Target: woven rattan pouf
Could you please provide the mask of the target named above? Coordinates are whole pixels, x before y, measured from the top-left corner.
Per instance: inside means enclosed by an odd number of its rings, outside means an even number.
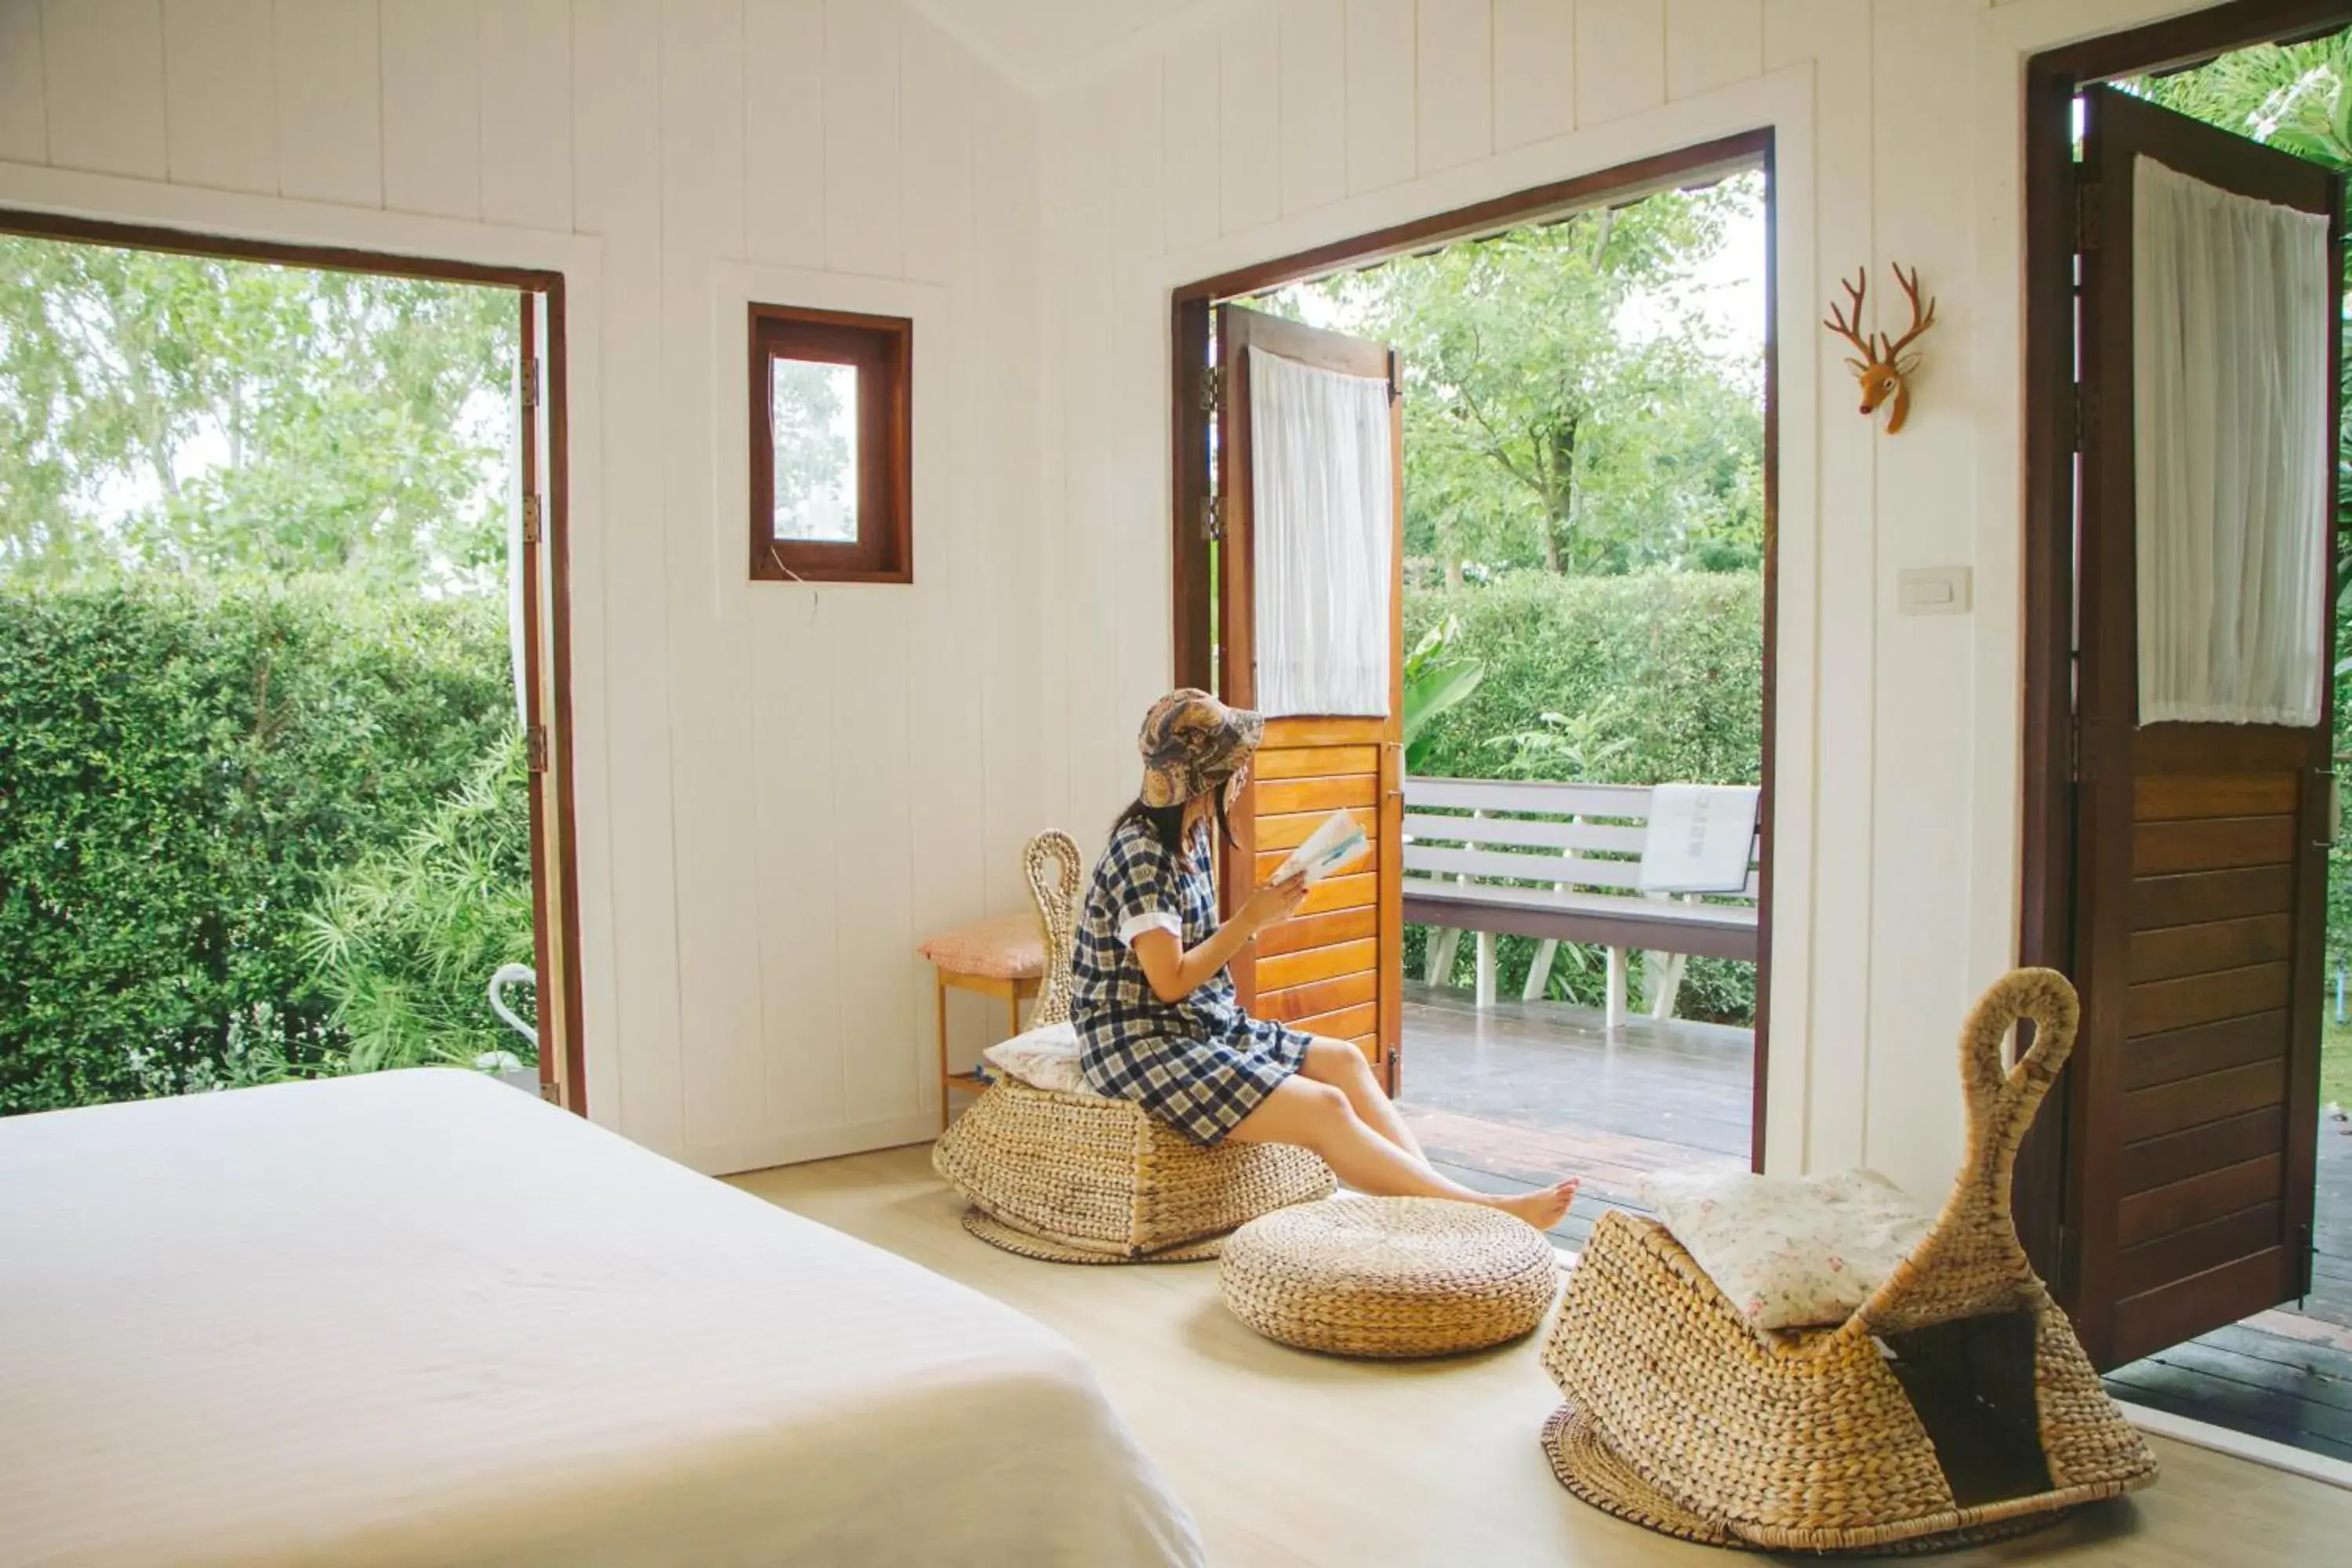
[[[1227,1239],[1220,1268],[1221,1291],[1229,1309],[1252,1329],[1284,1344],[1344,1355],[1389,1358],[1433,1356],[1482,1349],[1528,1334],[1538,1325],[1559,1291],[1557,1254],[1540,1231],[1509,1215],[1476,1205],[1428,1198],[1378,1198],[1349,1195],[1287,1208],[1249,1222]]]

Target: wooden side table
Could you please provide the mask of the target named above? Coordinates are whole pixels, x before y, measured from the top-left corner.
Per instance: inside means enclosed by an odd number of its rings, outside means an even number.
[[[1032,912],[970,921],[925,941],[918,951],[935,968],[935,996],[942,1131],[950,1121],[953,1093],[978,1093],[985,1085],[977,1071],[955,1072],[950,1068],[947,994],[951,987],[1002,999],[1006,1006],[1007,1037],[1022,1032],[1021,1004],[1039,992],[1045,968],[1045,932],[1037,916]]]

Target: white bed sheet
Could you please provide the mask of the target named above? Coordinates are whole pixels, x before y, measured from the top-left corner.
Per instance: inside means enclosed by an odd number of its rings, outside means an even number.
[[[625,1565],[1170,1564],[1201,1560],[1194,1531],[1066,1341],[1013,1310],[920,1268],[685,1170],[525,1095],[472,1074],[428,1069],[0,1121],[0,1563],[89,1565],[469,1564]]]

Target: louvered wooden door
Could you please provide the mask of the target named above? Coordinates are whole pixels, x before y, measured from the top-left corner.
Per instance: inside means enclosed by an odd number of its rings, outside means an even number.
[[[2063,1298],[2093,1357],[2104,1367],[2132,1360],[2300,1294],[2310,1258],[2327,841],[2332,834],[2331,712],[2314,726],[2139,722],[2133,325],[2133,163],[2143,155],[2213,186],[2331,216],[2342,213],[2341,182],[2323,169],[2105,89],[2091,89],[2082,177],[2095,221],[2082,262],[2082,355],[2090,416],[2081,466],[2080,773],[2075,874],[2077,977],[2085,1005],[2084,1038],[2069,1070]],[[2331,265],[2337,292],[2318,331],[2340,318],[2340,223]],[[2334,578],[2333,511],[2326,571]],[[2336,430],[2333,400],[2318,417]]]
[[[1393,1085],[1401,1055],[1402,920],[1402,414],[1394,353],[1389,347],[1226,305],[1216,310],[1217,357],[1223,374],[1217,454],[1217,489],[1223,537],[1218,585],[1220,695],[1238,706],[1256,706],[1257,693],[1249,365],[1254,350],[1270,353],[1311,367],[1381,382],[1388,388],[1394,525],[1388,576],[1389,710],[1382,717],[1292,715],[1271,717],[1251,783],[1233,816],[1236,845],[1226,855],[1222,883],[1229,911],[1335,809],[1349,809],[1364,827],[1372,853],[1346,875],[1332,878],[1310,892],[1297,919],[1264,935],[1231,966],[1244,1005],[1259,1015],[1360,1046]]]

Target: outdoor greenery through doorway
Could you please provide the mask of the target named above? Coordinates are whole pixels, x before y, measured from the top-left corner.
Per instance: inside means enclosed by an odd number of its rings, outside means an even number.
[[[496,967],[533,958],[530,839],[507,601],[510,418],[520,305],[513,289],[310,269],[35,238],[0,237],[0,1113],[416,1062],[531,1061],[531,1047],[488,1013],[482,989]]]
[[[1672,191],[1271,290],[1240,301],[1255,309],[1395,345],[1405,367],[1404,460],[1408,765],[1415,775],[1633,783],[1758,783],[1761,779],[1765,518],[1762,341],[1765,181],[1751,170],[1690,191]],[[1680,1016],[1753,1025],[1754,965],[1696,958],[1681,987]],[[1599,951],[1562,946],[1548,984],[1553,997],[1597,1006],[1604,980]],[[1537,944],[1507,935],[1497,952],[1502,988],[1517,993]],[[1407,973],[1422,973],[1425,932],[1407,931]],[[1460,948],[1454,983],[1466,983],[1473,954]]]

